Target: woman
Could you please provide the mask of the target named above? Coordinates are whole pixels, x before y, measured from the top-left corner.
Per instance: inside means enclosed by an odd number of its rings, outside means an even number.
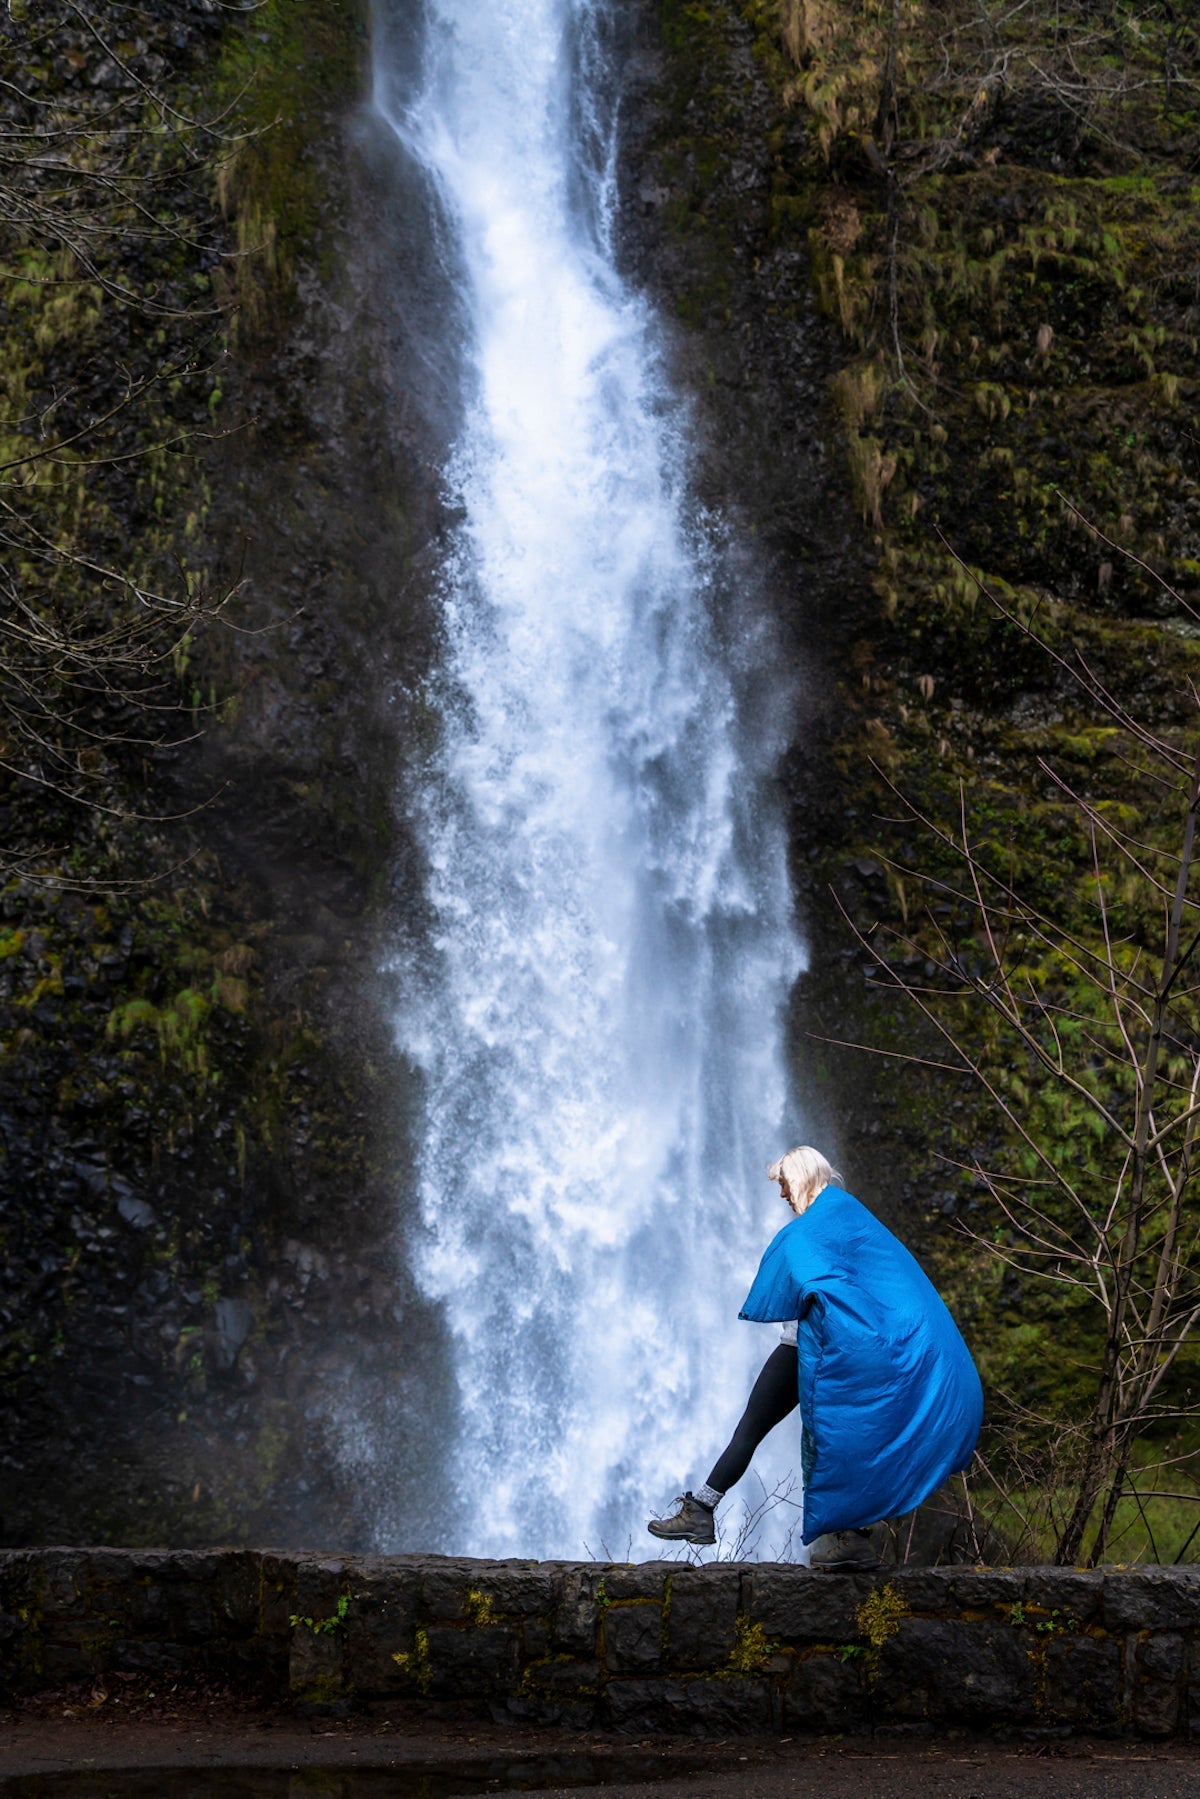
[[[867,1528],[877,1520],[911,1511],[970,1460],[982,1421],[982,1391],[969,1351],[941,1299],[908,1250],[842,1186],[842,1178],[818,1150],[805,1146],[793,1149],[767,1170],[795,1215],[768,1246],[740,1316],[756,1322],[784,1321],[783,1340],[764,1364],[733,1437],[700,1489],[683,1494],[675,1514],[647,1525],[655,1537],[710,1545],[715,1539],[714,1510],[726,1491],[743,1475],[759,1442],[799,1404],[801,1413],[801,1462],[804,1490],[803,1542],[828,1537],[813,1557],[814,1566],[874,1566]]]

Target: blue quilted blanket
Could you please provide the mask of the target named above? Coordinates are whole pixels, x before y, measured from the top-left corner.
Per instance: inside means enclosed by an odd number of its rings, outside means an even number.
[[[804,1491],[803,1539],[807,1544],[823,1533],[867,1525],[914,1509],[971,1459],[982,1422],[982,1390],[970,1354],[944,1302],[909,1251],[858,1200],[838,1187],[827,1187],[804,1213],[788,1223],[768,1246],[740,1316],[758,1322],[798,1320],[799,1383]]]

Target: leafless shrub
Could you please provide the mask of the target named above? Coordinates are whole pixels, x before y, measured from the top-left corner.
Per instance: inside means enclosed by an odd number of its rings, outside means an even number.
[[[975,822],[968,785],[960,781],[957,817],[947,820],[922,809],[880,767],[879,776],[930,845],[938,867],[888,862],[907,894],[905,921],[869,932],[846,920],[875,967],[874,981],[913,1007],[943,1047],[941,1056],[888,1052],[940,1076],[965,1077],[979,1088],[1000,1124],[1000,1146],[990,1161],[945,1159],[971,1177],[991,1202],[990,1228],[960,1227],[1004,1266],[1072,1298],[1096,1329],[1097,1353],[1084,1359],[1092,1393],[1084,1421],[1026,1414],[1015,1421],[1027,1448],[1005,1506],[1013,1516],[996,1524],[1020,1541],[1049,1536],[1062,1563],[1103,1558],[1121,1498],[1138,1492],[1133,1451],[1148,1432],[1198,1413],[1171,1378],[1200,1321],[1200,1227],[1189,1201],[1200,1121],[1200,988],[1193,961],[1200,944],[1200,902],[1191,891],[1200,796],[1200,697],[1192,692],[1193,717],[1182,731],[1152,729],[1119,699],[1078,648],[1057,643],[1036,616],[1021,615],[967,570],[1000,619],[1039,648],[1061,677],[1074,684],[1089,715],[1106,717],[1142,778],[1159,793],[1161,828],[1133,829],[1043,759],[1038,764],[1087,850],[1092,872],[1084,917],[1031,891],[993,831]],[[1187,603],[1137,558],[1181,610]],[[1030,1515],[1034,1493],[1044,1513]]]
[[[202,412],[224,326],[210,278],[225,252],[215,201],[219,165],[240,147],[236,96],[215,116],[191,111],[170,81],[165,58],[139,36],[140,22],[118,3],[84,9],[71,0],[9,10],[0,30],[15,50],[17,70],[38,64],[67,71],[62,80],[4,83],[0,93],[0,290],[12,334],[0,363],[0,768],[21,788],[108,815],[131,816],[118,771],[196,732],[205,703],[185,679],[198,631],[227,614],[237,583],[215,587],[200,568],[186,566],[158,509],[187,485],[189,465],[219,433]],[[63,848],[25,845],[6,864],[28,870]]]

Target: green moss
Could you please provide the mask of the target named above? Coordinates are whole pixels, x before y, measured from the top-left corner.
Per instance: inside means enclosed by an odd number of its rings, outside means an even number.
[[[477,1588],[471,1588],[466,1592],[464,1604],[467,1615],[475,1625],[488,1625],[496,1621],[493,1597]]]
[[[539,1658],[531,1663],[524,1670],[518,1690],[522,1696],[533,1698],[550,1696],[559,1701],[566,1695],[576,1698],[590,1698],[596,1695],[598,1688],[595,1682],[580,1682],[565,1686],[558,1679],[551,1685],[545,1684],[538,1678],[543,1671],[560,1670],[573,1665],[575,1659],[566,1653]]]
[[[293,1684],[290,1690],[290,1696],[294,1704],[322,1707],[344,1702],[352,1692],[337,1675],[321,1675]]]
[[[893,1583],[889,1582],[874,1589],[856,1608],[855,1617],[859,1633],[866,1638],[872,1649],[878,1650],[896,1633],[902,1620],[908,1615],[910,1609],[906,1600]]]
[[[273,342],[292,314],[292,281],[299,261],[312,263],[323,281],[333,275],[334,235],[328,228],[328,187],[313,144],[324,128],[332,96],[351,96],[365,84],[366,8],[359,0],[267,0],[225,35],[218,86],[229,103],[236,102],[250,137],[220,168],[220,202],[235,231],[238,254],[230,296],[236,307],[235,338],[244,348]]]
[[[204,1081],[211,1076],[206,1029],[212,1004],[207,997],[191,988],[183,988],[161,1007],[143,998],[135,998],[113,1009],[106,1028],[108,1036],[125,1042],[140,1032],[153,1032],[162,1062],[175,1062],[194,1079]]]
[[[858,1631],[866,1640],[866,1647],[863,1653],[863,1668],[868,1685],[873,1685],[878,1678],[880,1670],[880,1652],[889,1639],[895,1635],[910,1609],[904,1595],[889,1582],[876,1588],[856,1607],[855,1618]]]
[[[762,1673],[769,1665],[771,1659],[778,1651],[779,1645],[768,1640],[762,1623],[752,1623],[740,1613],[735,1621],[734,1644],[726,1667],[729,1672],[742,1675]]]
[[[43,1673],[43,1635],[46,1570],[44,1560],[39,1559],[34,1573],[33,1588],[27,1603],[17,1605],[16,1614],[23,1626],[19,1653],[16,1664],[12,1671],[17,1685],[38,1683]]]
[[[391,1658],[404,1679],[423,1696],[427,1695],[432,1685],[433,1671],[430,1657],[428,1632],[419,1627],[415,1634],[413,1651],[407,1652],[395,1652]]]

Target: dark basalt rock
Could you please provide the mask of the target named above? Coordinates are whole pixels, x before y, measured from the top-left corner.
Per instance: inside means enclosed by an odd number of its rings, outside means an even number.
[[[330,1557],[230,1550],[191,1552],[58,1549],[0,1553],[0,1687],[26,1692],[110,1674],[206,1673],[240,1690],[290,1698],[308,1715],[396,1699],[505,1720],[711,1736],[741,1732],[967,1728],[1036,1737],[1072,1732],[1185,1737],[1200,1729],[1200,1700],[1189,1680],[1200,1634],[1200,1576],[1183,1570],[1103,1569],[1079,1578],[1057,1569],[894,1570],[840,1576],[783,1565],[539,1564],[420,1557]]]

